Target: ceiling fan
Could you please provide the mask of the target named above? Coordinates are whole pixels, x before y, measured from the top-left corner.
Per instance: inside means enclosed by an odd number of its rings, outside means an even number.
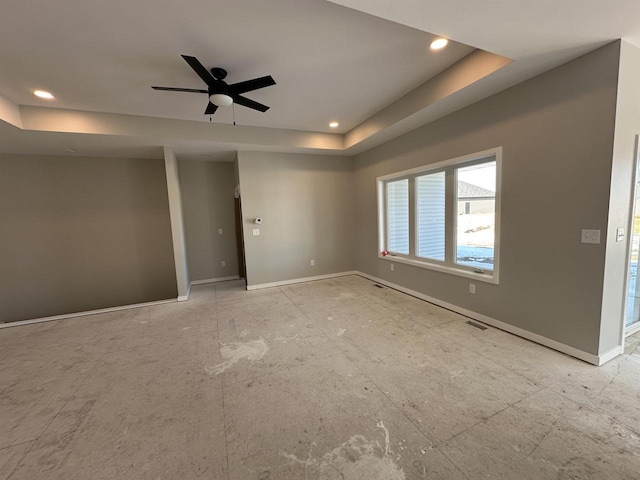
[[[249,80],[229,85],[223,80],[227,77],[227,72],[224,68],[215,67],[208,71],[197,58],[185,55],[180,55],[207,85],[208,89],[191,89],[185,88],[152,86],[151,88],[158,90],[198,93],[205,93],[209,95],[209,102],[204,113],[208,115],[214,114],[219,107],[224,107],[232,105],[233,103],[263,112],[267,111],[269,107],[245,97],[241,94],[277,84],[270,75]]]

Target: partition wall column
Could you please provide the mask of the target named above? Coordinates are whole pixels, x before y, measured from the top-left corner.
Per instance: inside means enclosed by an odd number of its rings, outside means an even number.
[[[178,294],[178,301],[183,301],[188,300],[189,292],[189,277],[184,230],[182,199],[178,171],[177,159],[172,148],[165,146],[164,149],[165,165],[172,235]]]

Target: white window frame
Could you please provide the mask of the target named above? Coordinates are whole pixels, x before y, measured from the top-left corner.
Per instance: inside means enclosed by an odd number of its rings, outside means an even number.
[[[406,264],[418,267],[451,274],[493,284],[499,284],[500,243],[501,197],[502,146],[490,149],[383,176],[377,177],[378,235],[378,258],[383,260]],[[457,195],[457,182],[453,186],[453,209],[448,208],[445,213],[445,224],[446,258],[444,262],[417,256],[417,195],[410,191],[409,208],[409,236],[409,254],[382,254],[386,247],[386,203],[385,184],[389,181],[409,178],[411,184],[415,184],[415,178],[420,175],[453,168],[457,168],[484,162],[495,161],[496,167],[494,252],[493,271],[482,271],[478,269],[457,264],[449,252],[455,254],[457,243],[456,199]],[[446,195],[450,195],[451,191],[448,187]],[[416,187],[412,185],[410,189]]]

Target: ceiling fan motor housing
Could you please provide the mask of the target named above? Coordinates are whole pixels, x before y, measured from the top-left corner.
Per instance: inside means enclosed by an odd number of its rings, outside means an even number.
[[[225,69],[218,67],[213,67],[215,68],[211,68],[211,73],[213,77],[217,80],[223,80],[225,79],[227,75],[227,71]]]
[[[232,96],[228,85],[223,80],[215,79],[209,86],[208,91],[209,95],[218,94],[222,94]]]

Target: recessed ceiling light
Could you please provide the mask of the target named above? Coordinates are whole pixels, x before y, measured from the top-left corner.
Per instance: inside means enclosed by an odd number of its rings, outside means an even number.
[[[445,38],[437,38],[431,42],[430,47],[433,50],[439,50],[443,48],[448,44],[448,40]]]
[[[337,128],[339,125],[339,123],[334,121],[329,123],[329,127],[333,128]]]
[[[41,90],[36,90],[32,93],[34,93],[34,95],[40,98],[47,99],[54,99],[54,96],[49,92]]]

